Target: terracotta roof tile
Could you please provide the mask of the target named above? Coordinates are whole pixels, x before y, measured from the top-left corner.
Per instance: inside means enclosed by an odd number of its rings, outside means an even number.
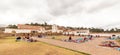
[[[40,30],[45,28],[41,26],[34,26],[21,24],[18,24],[18,29],[23,29],[36,30]]]

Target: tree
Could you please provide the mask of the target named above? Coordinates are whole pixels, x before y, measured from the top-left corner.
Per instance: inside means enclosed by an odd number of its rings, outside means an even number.
[[[8,28],[19,28],[15,25],[8,25]]]
[[[111,32],[115,32],[115,30],[113,28],[109,31]]]
[[[27,22],[25,25],[29,25]]]
[[[37,23],[33,24],[36,26],[39,26],[39,24]]]
[[[32,25],[34,25],[34,23],[29,24]]]
[[[115,30],[118,32],[120,32],[120,29]]]
[[[104,32],[104,29],[96,28],[90,28],[88,29],[92,32]]]
[[[45,21],[44,24],[46,27],[48,25]]]

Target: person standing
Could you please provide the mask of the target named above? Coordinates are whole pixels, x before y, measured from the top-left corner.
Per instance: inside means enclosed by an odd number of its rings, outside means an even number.
[[[72,41],[72,37],[70,35],[69,39],[70,43]]]

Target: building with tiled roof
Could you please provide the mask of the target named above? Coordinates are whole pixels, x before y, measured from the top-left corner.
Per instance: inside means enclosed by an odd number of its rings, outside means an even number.
[[[88,29],[82,30],[83,29],[79,30],[72,30],[68,29],[70,30],[66,30],[62,33],[65,35],[89,35],[90,33]]]
[[[35,30],[41,30],[42,31],[43,30],[44,32],[45,28],[41,26],[32,26],[30,25],[18,24],[18,29],[22,29]]]
[[[36,32],[41,33],[45,33],[45,28],[41,26],[34,26],[21,24],[18,24],[17,28],[18,26],[18,29],[14,29],[6,28],[4,32],[7,33],[12,33],[13,31],[17,33],[27,33]]]

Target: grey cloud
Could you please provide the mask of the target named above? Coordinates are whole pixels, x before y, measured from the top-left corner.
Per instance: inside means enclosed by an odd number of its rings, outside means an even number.
[[[12,7],[10,7],[12,3],[8,0],[1,0],[0,3],[0,13],[3,13],[4,14],[8,12],[11,8]]]
[[[99,3],[97,5],[93,7],[90,3],[91,7],[89,9],[86,5],[86,4],[83,3],[94,1],[95,0],[51,0],[53,1],[47,0],[48,1],[48,5],[50,9],[50,14],[55,15],[53,16],[58,16],[70,14],[81,13],[84,11],[88,13],[91,13],[99,11],[103,9],[111,7],[117,4],[118,2],[119,4],[119,0],[113,0],[115,1],[111,0],[104,0],[101,2],[102,1],[97,2],[96,0],[96,3]],[[87,10],[85,9],[88,8]]]
[[[38,0],[14,0],[14,1],[13,5],[17,7],[26,8],[30,9],[31,8],[40,8],[41,7],[41,3],[40,2],[42,1]]]
[[[107,25],[101,26],[102,27],[108,27],[120,25],[120,22],[114,22],[116,23],[111,23]]]
[[[51,0],[53,1],[48,0],[48,4],[50,9],[50,13],[55,16],[65,15],[69,13],[69,11],[68,10],[72,8],[73,10],[74,8],[73,7],[78,3],[83,0]]]
[[[33,13],[35,12],[33,10],[35,10],[36,13],[32,15],[32,17],[30,16],[29,19],[32,19],[32,21],[34,21],[34,22],[43,23],[43,22],[49,22],[51,20],[51,15],[48,14],[47,10],[48,8],[47,8],[47,4],[46,5],[44,1],[42,2],[42,1],[36,0],[36,2],[32,2],[32,1],[31,2],[26,2],[23,6],[19,4],[18,4],[18,6],[22,7],[22,8],[25,7],[26,9],[29,9],[29,12],[31,12],[32,13],[31,11],[33,11]],[[27,4],[26,6],[25,4]],[[33,0],[34,1],[34,0]],[[18,2],[19,3],[19,2]],[[25,5],[25,6],[24,6]],[[30,11],[31,10],[31,11]]]
[[[0,13],[7,13],[11,8],[7,6],[0,6]]]
[[[44,23],[42,22],[47,22],[51,21],[53,17],[49,16],[34,16],[32,19],[35,21],[33,22]],[[35,18],[35,19],[34,20],[34,18]]]
[[[49,16],[51,15],[47,15],[48,11],[47,13],[47,5],[48,7],[46,0],[7,0],[10,2],[7,2],[6,0],[2,2],[0,2],[0,14],[4,15],[5,16],[6,16],[6,18],[4,17],[0,18],[2,19],[7,19],[7,17],[7,16],[11,16],[9,17],[8,18],[13,18],[12,16],[13,14],[14,18],[18,19],[28,20],[25,22],[29,21],[33,22],[31,21],[35,22],[33,21],[37,22],[48,21],[50,20]],[[22,22],[21,20],[19,21]],[[44,17],[43,15],[44,13]]]
[[[107,29],[116,28],[120,28],[120,22],[114,22],[116,23],[111,23],[107,25],[102,26],[99,28]]]
[[[117,0],[113,2],[106,1],[108,2],[103,2],[96,6],[92,8],[87,11],[89,13],[93,13],[101,10],[107,8],[111,7],[119,3],[120,1],[120,0]]]
[[[78,4],[74,5],[74,7],[71,7],[68,9],[70,14],[74,14],[78,13],[81,14],[82,13],[84,9],[82,5],[80,5],[80,1]]]

